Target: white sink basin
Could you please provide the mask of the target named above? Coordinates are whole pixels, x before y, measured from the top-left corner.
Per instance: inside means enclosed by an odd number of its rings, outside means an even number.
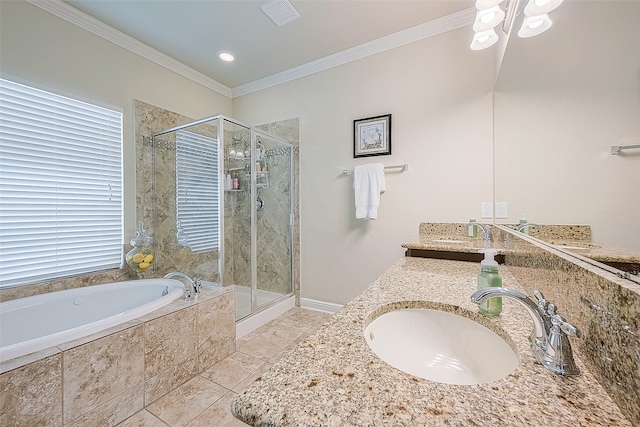
[[[373,320],[364,330],[365,340],[377,356],[395,368],[415,376],[442,383],[465,385],[486,383],[503,378],[515,370],[518,364],[518,357],[507,343],[491,330],[469,319],[448,312],[426,309],[403,309],[386,313]]]

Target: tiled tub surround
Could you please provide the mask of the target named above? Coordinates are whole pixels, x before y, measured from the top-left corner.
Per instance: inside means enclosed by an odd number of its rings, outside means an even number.
[[[205,288],[195,301],[188,302],[181,299],[142,317],[91,336],[2,363],[0,378],[0,426],[71,426],[75,427],[116,425],[202,372],[235,350],[235,325],[233,292],[222,288]]]
[[[234,401],[232,409],[237,417],[252,425],[287,426],[391,426],[442,425],[459,426],[478,425],[631,426],[578,356],[576,361],[583,374],[577,377],[564,378],[547,371],[533,359],[527,338],[533,325],[519,304],[505,300],[503,314],[493,319],[480,316],[468,297],[476,290],[477,263],[417,258],[403,258],[358,296],[332,317],[330,321],[285,356]],[[362,332],[372,319],[386,311],[405,307],[425,307],[454,312],[480,322],[502,336],[519,354],[520,364],[512,374],[501,380],[486,384],[464,386],[443,384],[417,378],[393,368],[377,358],[367,345]],[[506,268],[501,267],[505,287],[523,290]],[[558,301],[559,311],[573,321],[563,305]]]
[[[574,352],[578,353],[625,415],[636,425],[640,424],[640,285],[629,280],[623,279],[602,269],[553,249],[543,249],[535,242],[516,237],[527,249],[528,254],[520,253],[508,253],[506,259],[507,267],[530,295],[534,289],[539,289],[547,299],[555,303],[562,310],[560,314],[581,330],[582,338],[572,341]]]

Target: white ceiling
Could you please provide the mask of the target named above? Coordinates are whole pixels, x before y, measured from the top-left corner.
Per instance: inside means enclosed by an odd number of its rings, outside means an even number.
[[[231,89],[269,78],[323,58],[327,59],[346,50],[374,44],[393,34],[403,34],[435,19],[473,7],[475,0],[289,0],[302,17],[280,27],[276,26],[259,8],[271,1],[235,0],[64,0],[64,4],[58,0],[59,6],[70,6],[94,18],[166,55],[209,78]],[[227,64],[216,57],[219,50],[231,51],[237,60]]]

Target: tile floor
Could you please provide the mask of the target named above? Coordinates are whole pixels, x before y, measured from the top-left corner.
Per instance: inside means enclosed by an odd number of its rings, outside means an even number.
[[[230,409],[231,402],[235,396],[246,388],[286,352],[324,323],[331,315],[314,311],[302,309],[296,307],[236,341],[236,351],[209,369],[172,392],[159,399],[142,411],[119,424],[118,427],[237,427],[246,425],[232,416]]]

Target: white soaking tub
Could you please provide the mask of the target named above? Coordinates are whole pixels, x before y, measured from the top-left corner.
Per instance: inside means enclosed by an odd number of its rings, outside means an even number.
[[[89,335],[136,318],[162,307],[179,298],[184,292],[184,285],[181,281],[170,279],[143,279],[83,287],[32,296],[0,303],[0,361],[4,361],[51,347]]]

